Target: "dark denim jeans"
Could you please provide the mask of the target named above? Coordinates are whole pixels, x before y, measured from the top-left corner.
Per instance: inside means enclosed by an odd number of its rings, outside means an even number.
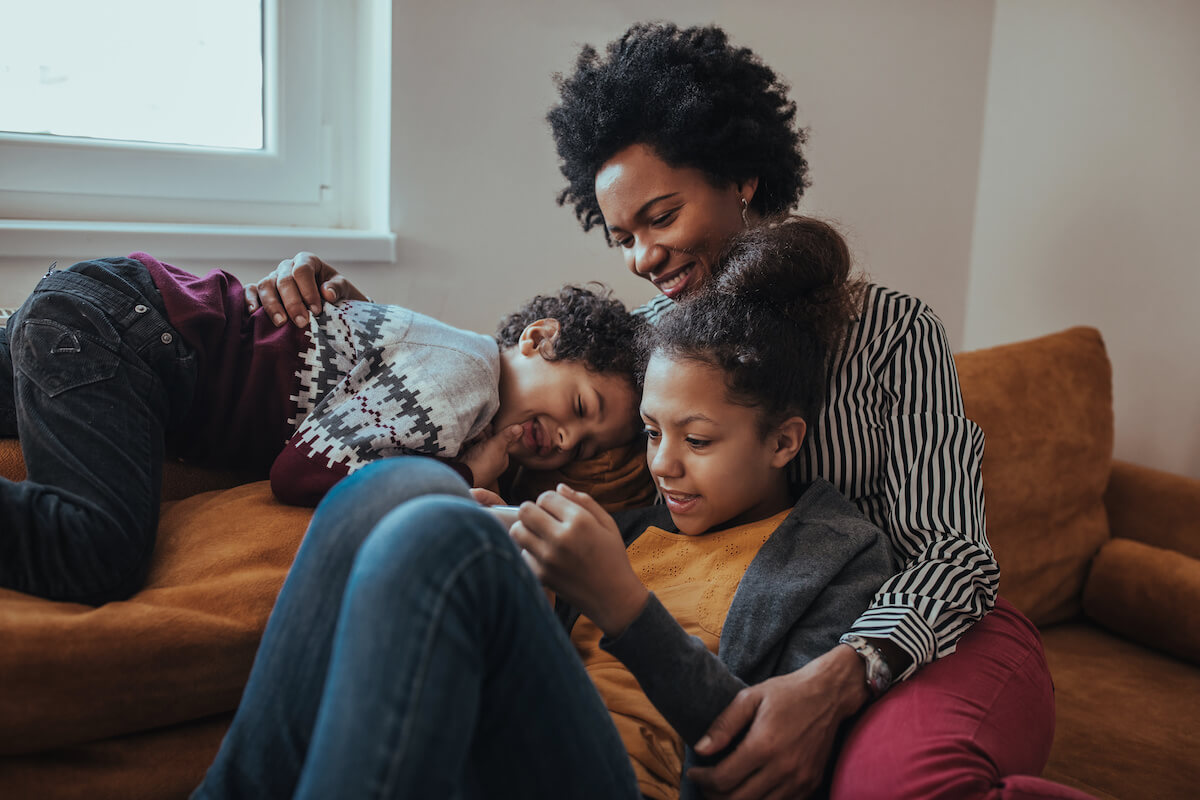
[[[371,463],[335,486],[318,507],[271,615],[240,705],[215,761],[192,800],[223,798],[565,798],[606,800],[640,798],[630,761],[608,713],[542,591],[502,524],[467,497],[467,486],[449,467],[425,457],[399,457]]]
[[[153,549],[158,519],[165,431],[189,410],[196,379],[196,363],[190,349],[167,321],[163,302],[144,266],[130,258],[88,261],[46,275],[0,334],[0,435],[19,437],[28,476],[22,483],[0,479],[0,586],[51,599],[96,604],[129,596],[143,585]]]

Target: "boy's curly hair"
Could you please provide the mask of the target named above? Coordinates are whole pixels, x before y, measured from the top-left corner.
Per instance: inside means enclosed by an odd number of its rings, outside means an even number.
[[[613,297],[610,289],[602,284],[592,282],[589,287],[566,285],[556,295],[539,295],[501,321],[494,336],[501,348],[515,347],[528,324],[551,317],[559,322],[559,333],[540,354],[549,361],[567,360],[580,362],[593,372],[625,375],[637,386],[645,363],[634,342],[646,324],[643,318],[629,312],[621,301]]]
[[[637,23],[607,47],[604,57],[591,45],[584,46],[570,76],[554,75],[561,100],[547,114],[560,158],[560,168],[569,185],[557,197],[559,205],[571,204],[585,231],[605,224],[594,193],[594,179],[602,165],[627,146],[643,142],[672,167],[692,167],[701,170],[718,187],[757,176],[759,183],[750,206],[766,217],[794,208],[807,185],[807,163],[800,149],[808,134],[794,125],[796,105],[787,98],[788,86],[748,48],[730,46],[726,33],[715,25],[682,29],[671,23]]]

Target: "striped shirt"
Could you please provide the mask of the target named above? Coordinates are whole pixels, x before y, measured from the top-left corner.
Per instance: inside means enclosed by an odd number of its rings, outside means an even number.
[[[902,570],[882,585],[871,604],[848,632],[890,640],[912,657],[912,663],[897,679],[907,678],[924,664],[954,652],[957,638],[994,606],[1000,572],[986,538],[981,464],[984,446],[983,430],[965,416],[957,374],[944,326],[922,300],[873,284],[867,290],[862,314],[852,323],[846,346],[831,362],[827,400],[817,421],[809,421],[807,439],[796,461],[799,479],[826,478],[888,535]],[[673,303],[663,294],[635,311],[653,323]]]

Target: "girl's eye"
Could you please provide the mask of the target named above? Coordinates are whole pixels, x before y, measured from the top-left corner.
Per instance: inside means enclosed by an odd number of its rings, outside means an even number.
[[[661,435],[660,432],[653,429],[646,427],[643,432],[649,440],[653,441],[657,441]]]
[[[585,416],[585,412],[583,404],[581,397],[576,397],[575,409],[577,416],[581,418]]]
[[[626,237],[614,238],[613,241],[618,247],[624,248],[628,248],[632,246],[633,242],[633,237],[627,236]]]
[[[686,437],[686,442],[693,448],[700,449],[712,443],[708,440],[704,440],[691,437]]]

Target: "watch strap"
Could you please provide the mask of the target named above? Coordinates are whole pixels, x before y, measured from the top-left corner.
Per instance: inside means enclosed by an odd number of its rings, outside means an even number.
[[[866,681],[867,687],[873,697],[877,697],[886,691],[890,686],[893,679],[892,672],[881,650],[865,638],[856,634],[845,634],[839,639],[839,643],[849,645],[863,659],[866,672]]]

